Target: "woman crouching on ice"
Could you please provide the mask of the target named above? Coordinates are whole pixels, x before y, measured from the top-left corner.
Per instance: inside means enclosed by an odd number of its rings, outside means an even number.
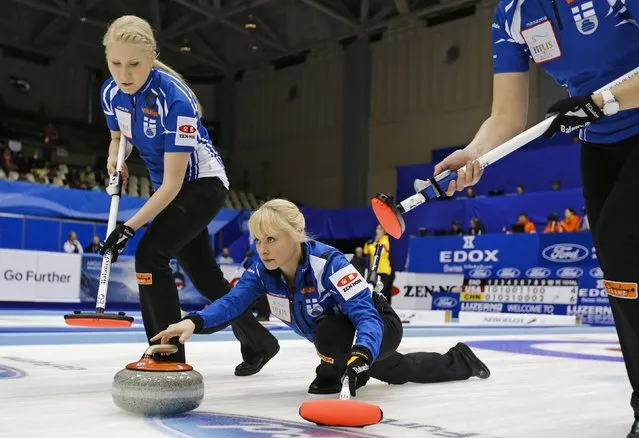
[[[382,295],[371,291],[368,283],[337,249],[309,238],[306,233],[304,216],[293,203],[282,199],[275,199],[266,203],[253,213],[249,221],[249,229],[256,242],[259,258],[228,294],[214,302],[202,311],[189,314],[181,322],[171,325],[150,340],[166,343],[175,336],[182,344],[194,333],[210,333],[221,330],[249,309],[257,299],[266,294],[272,313],[299,334],[314,343],[321,361],[316,370],[316,378],[309,386],[309,393],[318,394],[340,393],[342,376],[348,375],[351,395],[355,396],[355,389],[365,385],[370,376],[391,384],[440,382],[467,379],[474,376],[484,379],[490,377],[490,371],[464,343],[458,343],[445,354],[420,352],[403,354],[396,351],[402,339],[403,329],[400,319]]]

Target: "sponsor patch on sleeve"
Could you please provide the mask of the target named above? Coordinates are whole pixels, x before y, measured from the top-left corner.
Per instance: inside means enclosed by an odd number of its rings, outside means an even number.
[[[368,285],[364,278],[361,275],[354,267],[355,266],[349,264],[349,265],[332,274],[329,278],[338,291],[342,296],[345,301],[347,301],[358,293],[366,289]]]
[[[613,297],[625,299],[638,299],[637,283],[622,282],[618,282],[603,280],[604,286],[606,291],[608,295]]]
[[[177,116],[177,125],[175,137],[175,146],[182,146],[197,147],[197,118],[193,117],[181,116]]]

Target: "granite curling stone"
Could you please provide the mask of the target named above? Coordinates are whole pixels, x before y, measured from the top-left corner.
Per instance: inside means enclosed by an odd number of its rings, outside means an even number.
[[[166,353],[175,353],[177,349],[176,345],[166,344],[151,345],[139,361],[129,364],[114,376],[112,388],[112,395],[114,403],[120,408],[133,413],[147,415],[174,415],[190,411],[199,407],[204,395],[203,376],[189,365],[178,362],[157,362],[153,359],[155,354]]]

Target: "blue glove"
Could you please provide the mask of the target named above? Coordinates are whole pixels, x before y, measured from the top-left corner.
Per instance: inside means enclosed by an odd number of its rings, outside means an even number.
[[[111,250],[112,260],[110,261],[115,262],[120,254],[123,250],[127,241],[135,235],[135,230],[128,226],[123,224],[120,224],[110,233],[106,240],[100,243],[98,251],[101,255],[105,255],[108,250]]]

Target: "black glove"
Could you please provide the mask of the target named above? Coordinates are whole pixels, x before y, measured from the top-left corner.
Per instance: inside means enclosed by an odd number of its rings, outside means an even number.
[[[370,358],[371,356],[369,352],[365,347],[357,346],[353,346],[349,359],[347,362],[347,369],[345,374],[349,380],[349,388],[351,396],[356,397],[356,389],[365,386],[370,377]]]
[[[560,100],[551,106],[546,113],[546,118],[557,114],[557,117],[543,135],[548,138],[553,137],[557,132],[569,133],[587,126],[600,120],[604,117],[604,113],[594,102],[591,95],[584,96],[572,97]]]
[[[127,241],[135,235],[135,230],[128,226],[123,224],[120,224],[112,231],[105,241],[100,243],[98,251],[101,255],[105,255],[106,251],[110,249],[112,256],[111,262],[115,262],[120,254],[122,252]]]

